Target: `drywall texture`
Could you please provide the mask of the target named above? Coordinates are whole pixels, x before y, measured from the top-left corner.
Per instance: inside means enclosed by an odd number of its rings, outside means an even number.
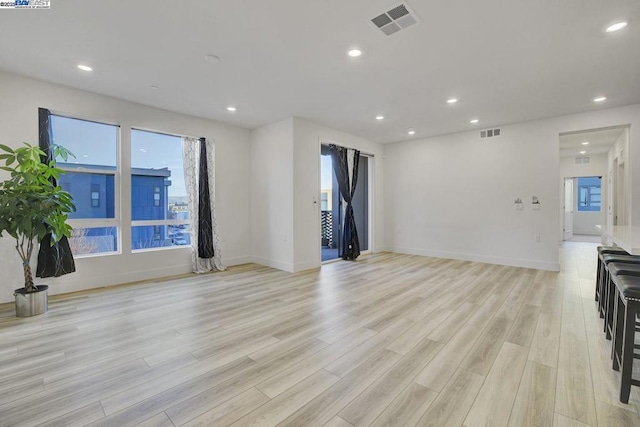
[[[502,127],[502,135],[496,138],[481,140],[477,131],[390,145],[385,153],[386,201],[387,232],[385,242],[392,251],[547,269],[558,269],[558,251],[556,238],[558,197],[556,193],[559,154],[557,142],[533,123]],[[540,202],[540,210],[533,210],[532,199],[535,195]],[[516,210],[514,203],[519,197],[523,202],[523,210]]]
[[[247,165],[250,154],[250,131],[234,126],[157,109],[67,87],[0,72],[0,142],[16,147],[24,141],[38,144],[38,107],[50,108],[54,112],[121,125],[120,153],[123,168],[119,171],[122,184],[121,218],[125,221],[130,217],[131,192],[126,185],[130,178],[130,142],[129,131],[131,127],[181,135],[203,136],[214,139],[216,144],[216,209],[223,261],[229,265],[247,262],[250,250],[250,176],[247,172]],[[51,294],[68,292],[133,281],[190,272],[190,249],[182,248],[136,253],[132,253],[127,245],[130,227],[123,227],[122,254],[77,259],[77,272],[55,279],[41,279],[38,283],[49,284]],[[14,289],[21,287],[23,283],[21,265],[10,238],[2,238],[0,242],[0,260],[3,279],[0,283],[0,302],[12,301]]]
[[[293,164],[293,119],[289,118],[251,131],[251,243],[253,262],[288,271],[294,270]]]

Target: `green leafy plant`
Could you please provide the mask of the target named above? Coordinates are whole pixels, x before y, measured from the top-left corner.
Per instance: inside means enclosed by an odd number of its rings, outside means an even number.
[[[72,228],[67,224],[68,214],[75,210],[71,195],[56,184],[60,176],[64,171],[56,167],[55,161],[41,162],[48,157],[40,148],[24,142],[24,146],[14,149],[0,143],[0,161],[4,161],[4,166],[0,166],[1,169],[10,173],[10,177],[0,184],[0,238],[5,232],[16,240],[16,249],[22,260],[25,280],[24,291],[28,293],[37,290],[34,285],[30,262],[35,244],[41,241],[47,234],[51,234],[51,246],[60,241],[63,236],[70,237]],[[53,158],[61,158],[66,161],[73,154],[62,146],[53,146]]]

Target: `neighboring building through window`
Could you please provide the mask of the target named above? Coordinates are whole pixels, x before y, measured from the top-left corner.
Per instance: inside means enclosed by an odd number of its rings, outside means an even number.
[[[583,178],[578,178],[577,209],[581,212],[585,212],[589,211],[596,212],[601,212],[601,177],[585,177]]]
[[[56,115],[51,115],[51,124],[53,143],[69,149],[75,156],[66,160],[57,157],[57,165],[67,173],[59,177],[59,185],[72,195],[76,210],[69,215],[69,224],[74,228],[70,243],[74,256],[114,252],[118,251],[118,232],[119,220],[117,216],[115,182],[118,167],[117,154],[119,131],[118,126]]]
[[[155,248],[190,245],[190,220],[184,178],[181,137],[136,129],[132,129],[131,136],[132,196],[132,250],[141,250]]]
[[[75,156],[66,160],[56,158],[58,166],[66,172],[59,179],[59,185],[72,195],[76,210],[69,215],[69,223],[74,228],[70,243],[75,256],[119,252],[119,188],[117,184],[118,172],[119,126],[56,115],[51,115],[53,143],[69,149]],[[182,154],[182,137],[134,129],[131,129],[131,250],[190,245],[190,218],[185,187]]]
[[[100,207],[100,185],[98,184],[92,184],[91,187],[91,206],[94,208]]]
[[[153,193],[154,199],[154,206],[157,207],[161,206],[161,200],[160,187],[154,187],[154,195]]]

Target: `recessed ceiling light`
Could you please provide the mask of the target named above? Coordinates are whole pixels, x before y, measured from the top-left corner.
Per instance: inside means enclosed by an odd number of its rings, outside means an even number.
[[[348,51],[348,56],[353,57],[358,57],[362,55],[362,51],[358,49],[353,49]]]
[[[410,135],[414,135],[416,133],[415,130],[411,129],[406,132]]]
[[[583,145],[589,145],[589,142],[587,141],[580,143]]]
[[[208,54],[204,57],[207,62],[215,63],[220,62],[220,57],[216,56],[218,55],[210,54]]]
[[[470,120],[471,125],[472,124],[475,124],[479,122],[479,119],[474,119]]]
[[[606,100],[607,98],[603,96],[599,97],[597,97],[593,99],[593,102],[602,102]]]
[[[613,24],[607,27],[605,31],[609,33],[610,32],[615,32],[620,30],[624,28],[628,25],[628,22],[626,21],[622,21]]]
[[[379,115],[375,117],[377,121],[378,120],[383,120],[384,118],[384,116],[380,115]]]
[[[159,88],[159,87],[155,85],[151,85],[150,88],[153,90],[158,90]]]
[[[81,70],[89,72],[93,71],[93,69],[86,65],[81,64],[77,65],[77,68]]]
[[[458,100],[457,98],[451,98],[447,100],[447,103],[452,104],[453,104],[459,101]]]
[[[148,152],[147,151],[146,149],[142,148],[140,148],[140,151],[144,153]]]
[[[586,151],[583,150],[583,151],[578,152],[581,154],[586,154]]]
[[[227,109],[230,112],[236,112],[237,110],[237,108],[232,106],[228,106]]]

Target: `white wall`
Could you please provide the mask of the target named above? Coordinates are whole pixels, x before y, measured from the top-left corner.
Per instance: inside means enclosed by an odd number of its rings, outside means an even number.
[[[320,242],[320,180],[321,176],[320,167],[320,143],[332,143],[349,148],[353,148],[374,156],[370,161],[369,165],[373,170],[373,181],[369,184],[373,191],[373,220],[370,224],[373,232],[373,236],[371,248],[372,252],[383,250],[384,226],[384,218],[383,193],[384,189],[382,159],[383,150],[381,145],[350,134],[342,132],[299,118],[294,118],[294,213],[295,239],[295,272],[321,265]],[[314,198],[319,202],[313,205]]]
[[[254,262],[288,271],[294,271],[294,222],[293,191],[293,119],[289,118],[251,131],[251,213],[252,257]]]
[[[599,212],[579,212],[577,209],[577,199],[578,195],[577,186],[577,181],[574,181],[573,222],[573,233],[584,235],[600,235],[594,226],[598,225],[602,225],[606,223],[606,218],[605,213],[607,209],[607,172],[608,154],[598,154],[596,155],[590,155],[590,162],[585,164],[575,164],[575,157],[562,157],[560,160],[560,199],[559,208],[561,213],[560,234],[559,240],[563,240],[563,214],[562,216],[564,192],[563,186],[565,178],[600,176],[602,177],[602,194],[601,198],[602,204],[602,210]]]
[[[573,235],[594,235],[599,236],[600,232],[596,229],[596,225],[603,225],[603,218],[605,217],[602,211],[598,212],[584,212],[574,211],[573,228]]]
[[[375,162],[381,160],[382,149],[380,145],[346,133],[337,131],[300,118],[289,118],[278,122],[253,130],[251,137],[252,179],[252,253],[254,262],[292,272],[304,270],[320,266],[320,143],[334,143],[374,155],[374,213],[373,229],[378,248],[383,247],[383,205],[375,202],[382,199],[382,168],[375,168]]]
[[[607,172],[608,155],[606,154],[589,155],[590,159],[590,163],[580,164],[575,164],[575,157],[564,157],[560,158],[560,172],[561,182],[563,178],[580,177],[603,176],[603,180]]]
[[[533,122],[502,127],[502,136],[491,139],[479,139],[480,130],[389,145],[385,152],[386,202],[386,244],[390,251],[546,269],[558,269],[558,249],[556,237],[558,199],[556,189],[559,153],[557,139]],[[538,197],[541,204],[541,211],[532,211],[532,196]],[[524,210],[517,212],[513,203],[518,197],[524,201]],[[535,241],[538,234],[541,242]]]
[[[640,182],[640,133],[636,130],[640,128],[640,103],[631,106],[601,110],[588,113],[572,115],[549,120],[557,126],[563,126],[568,131],[625,125],[630,127],[624,137],[628,148],[626,158],[627,165],[626,170],[627,177],[626,200],[630,202],[627,211],[627,224],[634,225],[640,225],[640,184],[633,185]]]
[[[314,196],[319,199],[320,181],[319,144],[324,141],[358,149],[375,156],[373,162],[374,213],[372,249],[474,260],[547,269],[558,269],[557,237],[560,229],[558,179],[560,170],[558,139],[559,133],[627,124],[633,129],[640,127],[640,105],[636,105],[505,126],[500,138],[479,140],[478,130],[384,146],[298,118],[290,118],[250,132],[233,126],[161,110],[5,73],[0,74],[0,141],[15,147],[23,141],[37,143],[37,107],[46,107],[58,112],[121,124],[123,155],[127,160],[130,127],[213,138],[216,142],[216,194],[218,225],[221,237],[223,261],[231,266],[251,260],[289,271],[296,271],[320,265],[319,210],[312,202]],[[188,250],[183,248],[131,254],[129,248],[123,247],[123,254],[77,259],[77,273],[39,282],[52,285],[53,294],[176,274],[191,271]],[[640,177],[640,134],[630,131],[626,153],[628,214],[631,224],[640,226],[640,185],[633,185]],[[1,267],[5,278],[0,284],[0,302],[12,300],[13,289],[23,286],[19,259],[9,239],[0,240]],[[530,202],[533,195],[540,197],[542,210],[531,211]],[[525,201],[525,211],[515,211],[513,202],[519,196]],[[130,201],[130,190],[124,186],[121,199]],[[123,209],[122,218],[126,220],[130,213]],[[129,171],[122,169],[124,181]]]
[[[579,196],[577,179],[574,179],[574,183],[573,204],[574,208],[573,217],[573,235],[600,235],[600,231],[596,229],[596,225],[604,225],[606,220],[604,213],[606,210],[606,203],[600,203],[603,207],[600,212],[586,211],[577,211],[578,197]],[[602,185],[602,189],[604,189],[606,181],[603,176]],[[606,194],[603,190],[601,197],[603,201]]]
[[[559,133],[629,124],[640,128],[640,104],[505,126],[500,138],[479,140],[479,130],[394,144],[385,146],[385,243],[388,249],[399,252],[465,259],[555,270],[559,269],[558,240],[560,227],[558,179],[559,175]],[[640,148],[640,135],[631,131],[629,155],[632,167],[630,184],[640,179]],[[632,206],[632,223],[640,225],[640,186],[629,185],[628,191]],[[531,211],[530,206],[532,195],[538,196],[542,204],[540,211]],[[515,211],[513,201],[520,196],[525,203],[524,211]],[[535,241],[538,234],[541,242]]]
[[[624,179],[625,191],[626,196],[622,207],[622,212],[618,212],[618,225],[630,225],[635,218],[640,220],[640,216],[636,210],[634,219],[632,216],[633,202],[635,201],[629,198],[638,193],[633,193],[632,185],[634,176],[637,182],[640,177],[640,173],[634,175],[634,173],[640,166],[637,160],[633,160],[630,142],[630,133],[629,129],[625,129],[618,138],[611,148],[608,153],[607,171],[610,179],[607,183],[607,188],[609,192],[608,200],[610,207],[607,211],[608,224],[614,224],[613,215],[614,210],[613,205],[615,189],[615,181],[616,177],[615,168],[615,161],[617,160],[619,165],[624,165],[624,172],[623,177],[617,177]],[[640,151],[640,146],[636,145],[635,155]],[[640,225],[640,221],[636,220],[632,225]],[[634,190],[640,190],[640,186]]]
[[[38,106],[77,116],[121,124],[122,159],[129,157],[127,150],[130,146],[129,127],[135,127],[163,132],[212,138],[216,141],[216,209],[223,261],[228,265],[247,262],[250,250],[250,175],[247,171],[250,152],[250,131],[234,126],[166,111],[6,73],[0,73],[0,142],[15,147],[23,142],[38,143]],[[77,272],[54,279],[38,279],[38,283],[50,284],[50,295],[133,281],[189,272],[191,268],[188,248],[180,248],[131,254],[130,248],[122,247],[122,254],[76,259]],[[0,302],[13,301],[13,290],[23,286],[21,264],[10,239],[5,237],[0,242],[0,266],[3,276],[0,286]],[[130,217],[130,189],[123,185],[123,220]],[[124,181],[130,171],[123,169],[121,173]],[[131,233],[127,228],[122,232]]]

